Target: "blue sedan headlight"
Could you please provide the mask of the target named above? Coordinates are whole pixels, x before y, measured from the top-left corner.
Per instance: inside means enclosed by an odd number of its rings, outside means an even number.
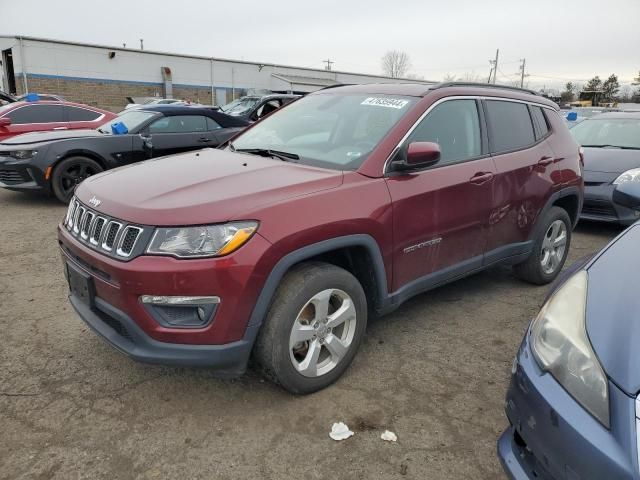
[[[566,389],[569,394],[606,427],[609,428],[610,422],[607,378],[594,352],[586,332],[585,316],[588,280],[587,271],[580,271],[568,280],[549,300],[543,307],[531,326],[531,347],[535,358],[542,369],[550,373]]]

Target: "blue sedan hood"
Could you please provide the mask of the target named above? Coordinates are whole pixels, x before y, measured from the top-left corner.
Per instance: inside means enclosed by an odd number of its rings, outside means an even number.
[[[584,152],[585,172],[604,172],[618,174],[622,173],[627,170],[640,167],[640,150],[623,149],[615,148],[593,148],[585,147]],[[585,176],[587,182],[588,180]]]
[[[640,224],[636,223],[609,245],[594,261],[587,269],[589,275],[586,318],[587,333],[604,370],[610,379],[629,395],[636,395],[640,390],[640,259],[639,251],[640,241]]]

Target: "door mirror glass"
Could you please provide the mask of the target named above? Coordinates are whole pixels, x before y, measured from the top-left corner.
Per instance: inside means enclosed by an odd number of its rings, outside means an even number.
[[[640,182],[636,181],[628,181],[617,185],[613,193],[613,202],[622,206],[636,210],[640,210]]]
[[[12,123],[10,118],[4,117],[5,118],[0,118],[0,127],[5,127],[11,125],[11,123]]]

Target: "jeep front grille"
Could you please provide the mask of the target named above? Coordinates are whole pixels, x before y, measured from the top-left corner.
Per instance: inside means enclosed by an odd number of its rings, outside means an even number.
[[[152,228],[128,224],[120,220],[103,215],[83,205],[74,197],[70,203],[63,224],[66,229],[80,242],[106,255],[122,259],[127,259],[139,254],[144,247],[140,240],[144,238],[148,241],[152,232]]]

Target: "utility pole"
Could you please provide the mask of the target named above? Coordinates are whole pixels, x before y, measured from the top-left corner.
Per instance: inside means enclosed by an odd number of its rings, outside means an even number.
[[[496,55],[493,66],[494,70],[493,77],[493,84],[496,84],[496,77],[498,69],[499,53],[499,49],[496,50]]]
[[[143,41],[144,41],[141,37],[140,42],[140,50],[144,50],[144,45]]]
[[[520,88],[523,88],[524,86],[524,79],[526,75],[525,72],[526,59],[522,58],[521,61],[520,69],[521,77]]]
[[[329,59],[325,60],[322,62],[327,64],[325,68],[325,70],[330,71],[332,70],[332,65],[336,62],[334,62]]]
[[[499,49],[497,49],[496,54],[495,60],[489,60],[491,67],[487,82],[487,83],[491,83],[495,84],[496,82],[496,76],[498,67]],[[493,82],[492,79],[492,73],[493,75]]]

